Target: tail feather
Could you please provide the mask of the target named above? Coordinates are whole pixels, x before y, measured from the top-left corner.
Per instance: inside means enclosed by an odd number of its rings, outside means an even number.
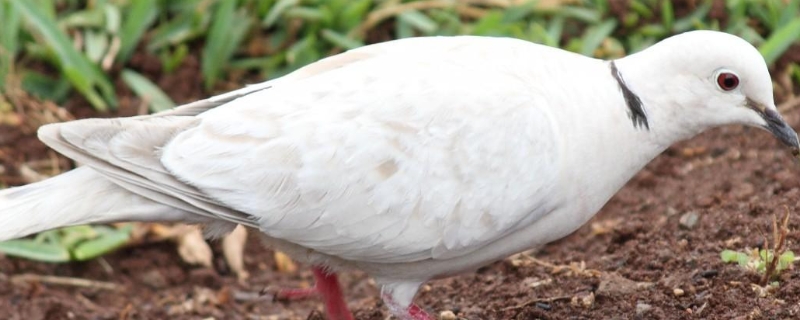
[[[207,218],[158,203],[130,192],[108,180],[90,168],[79,168],[52,178],[24,186],[0,190],[0,241],[17,238],[56,228],[75,225],[129,221],[177,221],[199,223],[209,223]]]

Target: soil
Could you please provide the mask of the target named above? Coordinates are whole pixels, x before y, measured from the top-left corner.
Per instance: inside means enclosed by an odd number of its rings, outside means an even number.
[[[800,273],[794,267],[780,273],[775,289],[759,289],[760,275],[733,264],[722,263],[719,253],[724,249],[760,248],[772,242],[772,218],[790,212],[787,248],[800,251],[800,179],[800,167],[777,141],[764,131],[743,127],[726,127],[713,130],[669,148],[635,177],[590,222],[566,238],[526,254],[511,257],[469,274],[428,282],[414,301],[435,316],[447,311],[465,319],[792,319],[800,317]],[[167,242],[130,246],[98,259],[81,263],[50,264],[0,256],[0,319],[324,319],[320,300],[272,301],[265,289],[279,287],[306,287],[314,283],[309,269],[291,273],[278,272],[273,254],[251,233],[245,256],[245,266],[252,276],[248,280],[239,282],[222,260],[218,243],[212,243],[217,256],[214,268],[193,267],[182,262],[173,244]],[[0,181],[7,186],[25,182],[19,170],[23,164],[47,162],[55,169],[65,170],[72,164],[48,151],[36,138],[32,128],[7,123],[0,125],[0,162],[4,171]],[[176,72],[165,76],[154,58],[141,54],[132,61],[133,66],[153,79],[179,103],[204,97],[196,59],[191,58]],[[339,274],[348,300],[357,319],[383,320],[389,316],[371,279],[356,271]],[[136,114],[141,102],[120,84],[120,112],[104,115],[93,113],[78,97],[69,102],[63,110],[30,100],[24,104],[61,121],[76,117],[128,115]],[[43,280],[21,280],[20,274],[94,280],[116,284],[118,289],[52,284]],[[800,108],[782,112],[790,124],[800,129]],[[779,103],[789,99],[788,91],[798,92],[797,84],[775,92]],[[800,49],[795,45],[785,57],[798,57]],[[24,112],[19,114],[22,124],[33,118]]]

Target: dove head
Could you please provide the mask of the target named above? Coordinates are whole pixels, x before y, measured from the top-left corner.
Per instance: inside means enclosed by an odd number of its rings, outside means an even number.
[[[671,37],[641,52],[619,60],[619,72],[634,94],[638,95],[649,120],[651,113],[653,118],[649,124],[655,133],[661,130],[662,135],[677,139],[687,138],[709,128],[729,124],[742,124],[762,128],[770,132],[782,142],[796,150],[800,145],[797,134],[781,117],[776,109],[772,94],[772,81],[766,64],[760,53],[750,44],[741,38],[721,32],[709,31],[693,31]]]

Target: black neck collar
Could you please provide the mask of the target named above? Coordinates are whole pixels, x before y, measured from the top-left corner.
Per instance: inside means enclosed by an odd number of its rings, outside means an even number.
[[[616,81],[622,93],[628,109],[628,116],[632,121],[634,128],[644,128],[649,130],[649,124],[641,99],[634,93],[630,89],[626,84],[614,61],[609,62],[612,75]]]

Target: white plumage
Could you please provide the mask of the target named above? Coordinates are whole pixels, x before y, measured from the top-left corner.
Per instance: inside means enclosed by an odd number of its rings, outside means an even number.
[[[473,269],[520,251],[563,237],[590,219],[610,197],[646,163],[671,144],[713,126],[735,123],[764,127],[795,148],[797,137],[783,122],[769,125],[775,114],[768,71],[757,50],[739,38],[715,32],[693,32],[671,38],[643,52],[613,62],[621,78],[612,75],[611,63],[513,39],[474,37],[411,38],[364,47],[320,61],[287,76],[151,116],[111,119],[91,119],[44,126],[39,137],[52,148],[87,165],[46,181],[0,192],[0,239],[9,239],[64,225],[125,220],[162,220],[210,223],[213,233],[225,232],[238,223],[260,229],[275,246],[312,265],[361,268],[377,279],[393,312],[403,316],[421,282]],[[732,91],[722,90],[716,78],[720,71],[729,70],[741,78],[741,85]],[[641,115],[623,93],[623,87],[640,99]]]

